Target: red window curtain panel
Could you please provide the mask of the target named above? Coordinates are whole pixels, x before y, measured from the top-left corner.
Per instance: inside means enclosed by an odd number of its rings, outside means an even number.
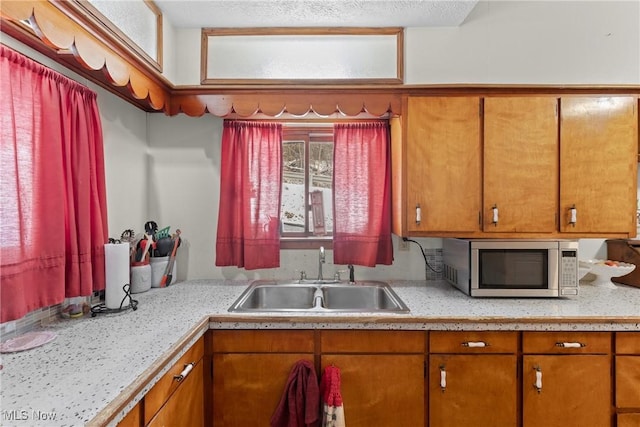
[[[0,119],[1,133],[0,156],[1,181],[0,190],[0,274],[1,322],[17,319],[34,310],[63,302],[65,297],[88,296],[95,290],[104,289],[104,244],[108,240],[102,130],[94,92],[4,46],[0,46]]]
[[[281,199],[282,125],[277,123],[234,121],[225,121],[223,127],[221,154],[220,200],[216,247],[216,266],[243,266],[246,270],[280,267],[280,203]]]
[[[367,266],[374,266],[378,264],[390,265],[393,261],[393,251],[391,235],[391,219],[390,142],[388,122],[367,122],[358,123],[335,123],[334,128],[334,228],[333,247],[335,264],[353,264]]]

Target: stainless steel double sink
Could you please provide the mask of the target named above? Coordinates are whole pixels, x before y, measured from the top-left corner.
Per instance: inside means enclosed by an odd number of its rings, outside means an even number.
[[[289,281],[259,280],[251,283],[229,309],[230,312],[367,312],[375,312],[406,313],[410,310],[386,282],[374,281],[361,281],[354,283],[331,280],[312,280]]]

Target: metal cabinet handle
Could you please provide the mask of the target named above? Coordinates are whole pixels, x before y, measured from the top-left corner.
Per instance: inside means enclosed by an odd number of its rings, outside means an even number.
[[[196,362],[192,362],[184,365],[184,368],[179,375],[174,375],[174,380],[180,382],[186,378],[193,368]]]
[[[416,224],[419,225],[421,222],[421,209],[420,204],[417,204],[415,210],[416,210],[415,217]]]
[[[446,369],[444,365],[441,365],[440,368],[440,385],[442,392],[444,392],[446,388]]]
[[[536,378],[536,380],[534,386],[539,394],[542,390],[542,372],[541,367],[537,366],[535,367],[534,367]]]
[[[499,218],[499,213],[498,208],[496,204],[494,204],[492,208],[492,223],[496,226],[497,226]]]
[[[462,346],[466,347],[479,348],[488,347],[489,345],[488,343],[480,341],[476,342],[470,341],[468,342],[464,342],[463,341]]]
[[[578,342],[558,342],[554,345],[557,347],[568,348],[579,348],[586,347],[586,344]]]

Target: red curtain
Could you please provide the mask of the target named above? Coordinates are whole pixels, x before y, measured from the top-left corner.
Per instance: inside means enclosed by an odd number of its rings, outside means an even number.
[[[363,122],[361,123],[335,123],[334,128],[334,220],[333,255],[335,264],[354,264],[366,266],[374,266],[378,264],[390,265],[393,261],[393,253],[391,233],[391,213],[390,142],[388,122]]]
[[[104,244],[108,240],[102,130],[94,92],[4,46],[0,46],[0,120],[1,130],[0,159],[1,176],[0,197],[0,274],[1,322],[17,319],[36,309],[60,303],[67,297],[88,296],[95,290],[104,289]]]
[[[243,266],[246,270],[278,267],[280,263],[280,221],[282,144],[282,125],[275,123],[232,121],[224,121],[221,154],[220,200],[216,247],[216,266]]]

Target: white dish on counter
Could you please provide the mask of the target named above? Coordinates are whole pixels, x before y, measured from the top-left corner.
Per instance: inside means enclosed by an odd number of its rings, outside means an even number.
[[[632,272],[637,267],[633,264],[616,261],[617,265],[610,265],[604,264],[605,260],[579,260],[579,275],[581,276],[581,280],[590,273],[596,277],[590,284],[604,288],[614,289],[618,286],[612,282],[611,278],[624,276]],[[585,271],[586,269],[586,273],[582,274]]]

